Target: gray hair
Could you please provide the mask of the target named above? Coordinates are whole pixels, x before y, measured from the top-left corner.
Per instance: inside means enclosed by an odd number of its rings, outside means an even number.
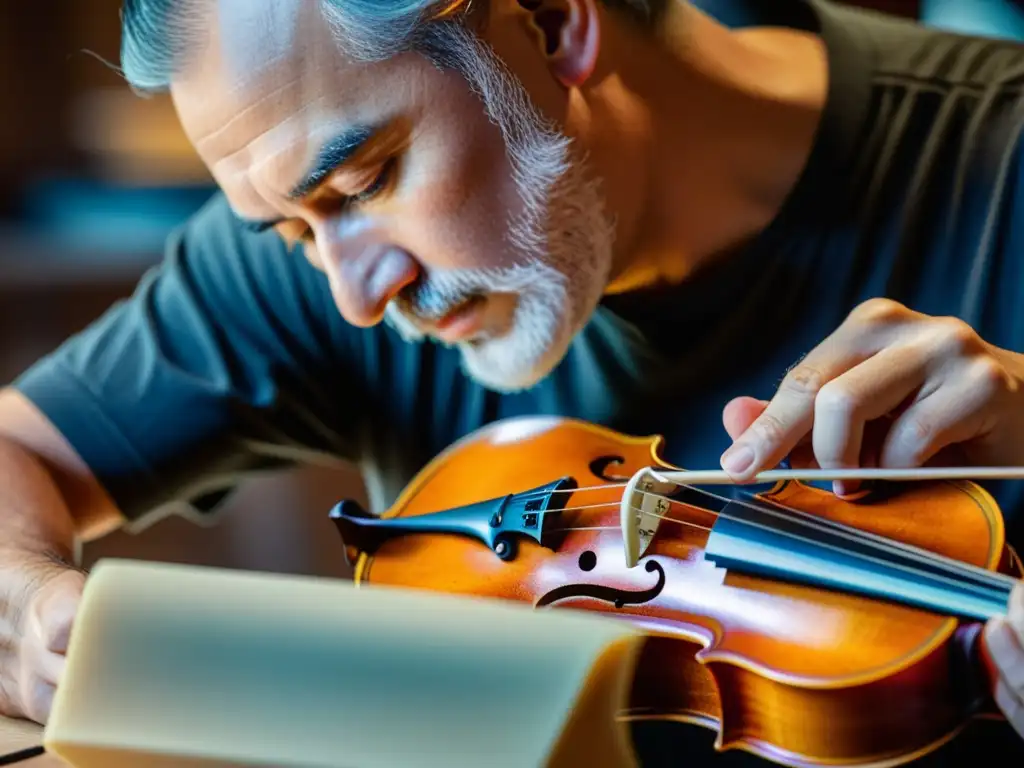
[[[468,20],[477,9],[472,8],[472,0],[318,0],[329,23],[345,53],[360,61],[380,61],[408,51],[419,53],[439,67],[455,69],[466,75],[480,59],[480,42],[469,27]],[[123,0],[121,70],[130,86],[141,93],[166,91],[203,23],[199,7],[205,0]],[[662,0],[603,0],[605,5],[621,10],[638,22],[649,23]]]

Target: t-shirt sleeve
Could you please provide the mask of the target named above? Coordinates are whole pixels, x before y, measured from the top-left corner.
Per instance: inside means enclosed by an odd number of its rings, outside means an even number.
[[[190,501],[194,507],[232,487],[242,473],[285,465],[317,453],[357,460],[359,420],[365,388],[355,371],[361,332],[340,320],[323,277],[273,233],[255,234],[243,229],[219,194],[170,238],[162,263],[144,276],[134,294],[26,371],[13,385],[42,411],[74,447],[129,520],[135,519],[170,501]]]

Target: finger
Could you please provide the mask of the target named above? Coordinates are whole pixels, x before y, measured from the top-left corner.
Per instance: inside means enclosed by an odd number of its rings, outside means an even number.
[[[723,422],[727,432],[734,440],[747,430],[768,405],[768,401],[758,399],[750,397],[738,397],[729,402],[723,410]],[[790,468],[799,469],[818,468],[810,443],[812,435],[808,434],[801,438],[791,452],[785,458]]]
[[[721,456],[721,467],[738,481],[748,480],[759,471],[775,466],[810,432],[813,421],[813,403],[821,382],[827,380],[830,372],[820,371],[805,360],[787,375],[776,394],[766,407],[734,441],[733,445]]]
[[[814,454],[813,448],[808,438],[796,446],[791,452],[788,457],[790,467],[794,469],[820,469]]]
[[[874,468],[879,467],[881,447],[893,423],[893,417],[889,413],[879,418],[868,422],[864,428],[860,455],[859,466],[867,468]]]
[[[721,461],[722,468],[738,481],[748,480],[757,472],[774,466],[795,448],[802,438],[810,434],[815,418],[815,402],[819,392],[828,382],[863,362],[883,348],[894,329],[878,322],[862,322],[861,312],[846,322],[807,355],[787,373],[775,395],[764,410],[723,455]]]
[[[864,441],[859,466],[867,468],[873,468],[878,466],[878,459],[881,443],[888,430],[890,422],[883,419],[870,422],[865,426]],[[788,457],[790,466],[795,469],[819,469],[820,467],[815,456],[810,436],[806,436],[793,450]],[[861,484],[856,481],[835,481],[833,485],[834,493],[841,497],[849,497],[859,494]]]
[[[878,466],[880,439],[886,432],[886,416],[900,408],[918,392],[928,377],[930,350],[920,345],[888,347],[824,385],[816,398],[812,434],[812,443],[818,464],[824,468],[849,468]],[[853,481],[837,481],[832,484],[837,496],[849,496],[859,491],[860,483]]]
[[[922,399],[912,404],[895,419],[883,443],[880,458],[881,467],[902,468],[925,466],[940,451],[982,436],[987,428],[986,415],[996,388],[1001,384],[987,359],[980,359],[958,371],[954,379],[935,389]]]
[[[984,632],[984,641],[990,657],[998,673],[998,678],[1008,689],[1014,698],[1019,699],[1024,696],[1024,645],[1010,622],[998,616],[987,623]]]
[[[811,431],[815,419],[814,406],[819,390],[833,379],[852,369],[906,335],[906,324],[924,317],[895,302],[883,299],[865,301],[851,312],[837,330],[828,337],[787,373],[778,391],[763,412],[721,457],[721,466],[738,481],[748,480],[759,471],[774,466],[797,445],[802,437]]]
[[[80,600],[80,595],[72,593],[62,593],[54,598],[48,607],[47,613],[43,616],[42,636],[44,647],[53,652],[66,653],[69,645],[71,633],[76,613]]]
[[[65,670],[67,659],[66,655],[40,649],[33,659],[33,665],[36,672],[41,680],[47,683],[55,685],[59,683]]]
[[[796,369],[794,378],[788,377],[772,401],[722,458],[723,469],[743,481],[756,472],[775,465],[809,435],[812,441],[816,463],[822,468],[858,467],[865,423],[895,408],[918,388],[926,375],[925,353],[890,347],[864,361],[859,357],[834,358],[822,374],[811,368]],[[855,362],[850,368],[841,370],[839,366]],[[837,487],[841,495],[845,490]]]
[[[983,639],[989,656],[998,674],[994,694],[995,702],[1018,733],[1024,738],[1024,582],[1017,582],[1008,602],[1007,618],[997,617],[986,624]]]
[[[860,465],[866,424],[890,413],[918,391],[927,377],[928,352],[920,347],[893,346],[887,348],[824,385],[816,398],[812,442],[818,463],[825,468],[856,467]]]
[[[734,440],[747,430],[768,405],[768,401],[758,399],[750,397],[738,397],[728,402],[723,410],[723,423],[730,438]]]
[[[46,724],[51,712],[56,689],[54,685],[35,679],[22,694],[23,699],[26,703],[25,716],[29,719],[40,724]]]
[[[1024,648],[1024,581],[1017,581],[1008,600],[1007,617],[1007,622],[1013,631],[1020,646]],[[1021,690],[1024,691],[1024,685]]]
[[[33,678],[38,678],[44,682],[52,684],[58,684],[66,668],[66,650],[55,651],[46,647],[44,635],[39,634],[38,630],[33,630],[22,639],[22,665],[28,675]]]

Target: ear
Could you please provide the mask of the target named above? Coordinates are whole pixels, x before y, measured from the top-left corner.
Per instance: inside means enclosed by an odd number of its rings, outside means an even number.
[[[596,66],[600,40],[600,25],[596,0],[517,0],[519,5],[528,13],[528,23],[555,77],[566,87],[579,87],[589,79]]]

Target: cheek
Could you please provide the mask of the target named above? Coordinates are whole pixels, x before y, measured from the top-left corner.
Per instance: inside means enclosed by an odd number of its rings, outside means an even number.
[[[474,118],[461,121],[445,120],[446,126],[435,126],[428,136],[425,131],[409,159],[407,204],[403,206],[407,214],[400,223],[406,237],[416,243],[415,254],[428,268],[451,269],[499,266],[510,257],[505,242],[508,220],[522,210],[522,201],[514,183],[504,144],[498,129],[487,121],[481,106],[476,104]]]

